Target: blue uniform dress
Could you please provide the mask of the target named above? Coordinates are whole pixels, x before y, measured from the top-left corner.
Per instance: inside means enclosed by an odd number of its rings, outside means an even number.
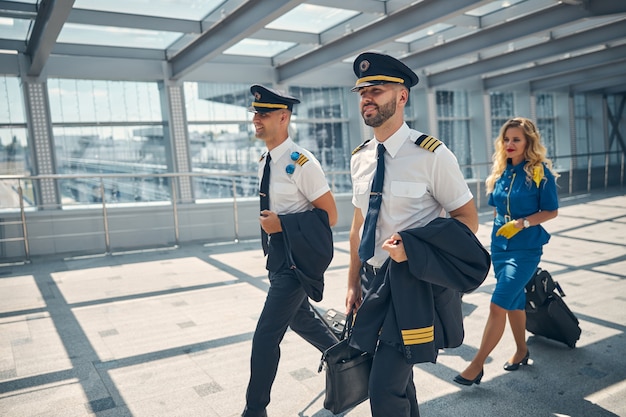
[[[497,230],[508,221],[529,216],[539,211],[552,211],[558,209],[558,197],[555,177],[545,165],[534,173],[533,178],[528,178],[524,169],[525,161],[517,165],[512,165],[510,159],[505,171],[495,184],[493,192],[489,196],[489,205],[495,206],[497,214],[494,220],[491,238],[491,252],[495,275],[497,282],[491,301],[495,304],[507,310],[523,310],[525,306],[525,298],[524,287],[533,275],[540,261],[543,245],[549,242],[550,234],[540,225],[532,226],[520,231],[510,239],[496,235]]]

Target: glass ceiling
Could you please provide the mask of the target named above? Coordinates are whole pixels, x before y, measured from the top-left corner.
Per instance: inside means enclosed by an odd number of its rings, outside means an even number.
[[[224,0],[76,0],[73,8],[133,14],[200,21],[222,4]]]
[[[330,70],[334,64],[352,61],[357,54],[366,48],[400,57],[429,76],[493,57],[503,57],[513,51],[529,49],[549,38],[573,37],[581,31],[589,31],[591,41],[580,36],[573,39],[568,51],[598,49],[604,45],[607,49],[626,42],[616,27],[619,22],[626,22],[626,8],[623,1],[594,0],[595,11],[574,1],[536,0],[476,0],[473,10],[455,9],[454,2],[437,2],[408,0],[348,1],[306,0],[302,2],[247,0],[75,0],[72,6],[64,2],[52,2],[52,12],[43,18],[43,25],[35,25],[41,0],[0,1],[0,50],[30,54],[30,36],[57,36],[56,43],[39,46],[38,72],[48,56],[79,58],[85,56],[145,60],[146,68],[152,71],[146,78],[159,77],[162,72],[156,61],[172,63],[173,78],[204,78],[201,65],[213,63],[229,65],[250,64],[272,71],[278,82],[296,78],[307,72]],[[562,57],[559,51],[546,54],[534,51],[533,63]],[[479,32],[494,27],[499,35],[489,39],[482,39]],[[507,62],[488,73],[506,72]],[[448,74],[439,77],[441,84],[450,83]],[[458,73],[459,79],[475,76]],[[509,23],[516,29],[508,33]],[[443,51],[432,49],[441,44]],[[93,53],[85,45],[94,45]],[[605,25],[608,31],[600,33]],[[520,62],[511,62],[512,68]],[[520,16],[532,18],[519,20]],[[485,69],[479,77],[485,77]]]
[[[239,42],[233,46],[225,50],[223,53],[229,55],[240,55],[271,58],[283,52],[296,45],[297,43],[280,41],[268,41],[264,40],[247,38]]]
[[[0,19],[0,38],[12,39],[13,40],[25,40],[27,36],[30,24],[30,21],[25,19],[17,19],[4,17]]]
[[[439,23],[400,38],[396,39],[397,42],[410,43],[423,38],[429,37],[453,27],[454,26],[449,24],[443,23]]]
[[[72,23],[68,21],[60,32],[58,42],[62,43],[119,47],[128,47],[165,50],[174,46],[176,42],[185,37],[186,33]],[[224,4],[222,0],[75,0],[74,9],[78,9],[168,18],[183,19],[200,22]],[[359,11],[303,3],[266,25],[265,29],[299,32],[319,35],[360,15]],[[226,50],[223,54],[271,58],[294,47],[298,44],[287,38],[283,40],[266,40],[254,38],[245,38]],[[31,21],[27,19],[0,18],[0,38],[23,40],[27,37]],[[409,43],[437,35],[455,26],[447,23],[435,23],[429,27],[418,30],[395,40],[401,43]],[[466,12],[468,16],[482,17],[526,0],[497,0]],[[21,3],[37,4],[37,0],[14,0]]]
[[[70,23],[66,23],[60,33],[58,38],[58,42],[63,43],[86,44],[104,46],[129,47],[151,49],[165,49],[183,35],[182,33],[169,32],[104,26],[98,26]]]
[[[104,46],[155,49],[168,49],[185,36],[185,33],[81,24],[68,22],[64,26],[58,38],[59,43],[90,44]],[[221,0],[75,0],[74,8],[79,9],[170,18],[185,19],[201,22],[225,3]],[[303,3],[266,25],[267,29],[308,33],[319,35],[357,17],[361,12],[350,10]],[[238,55],[254,57],[272,58],[298,45],[290,40],[266,40],[254,38],[245,38],[223,52],[226,55]],[[396,39],[399,43],[409,43],[437,35],[455,26],[447,23],[436,23],[428,27]],[[20,22],[14,19],[3,19],[16,21],[11,25],[0,20],[0,35],[12,39],[24,39],[27,35],[29,21]],[[470,16],[481,17],[527,0],[497,0],[464,13]],[[17,0],[34,4],[37,0]]]
[[[359,12],[321,6],[305,4],[302,4],[265,26],[269,29],[286,30],[319,34],[359,14]]]
[[[465,13],[465,14],[476,17],[482,17],[495,12],[501,9],[506,8],[518,3],[525,1],[526,0],[498,0],[480,7],[476,8]]]

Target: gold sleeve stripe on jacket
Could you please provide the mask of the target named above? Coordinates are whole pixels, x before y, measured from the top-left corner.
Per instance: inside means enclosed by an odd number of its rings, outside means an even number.
[[[428,343],[434,341],[434,326],[430,326],[425,328],[415,329],[409,329],[401,331],[404,345],[412,345]]]

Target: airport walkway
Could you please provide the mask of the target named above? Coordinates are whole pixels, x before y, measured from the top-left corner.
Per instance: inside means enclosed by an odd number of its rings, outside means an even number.
[[[217,245],[189,245],[178,249],[118,254],[78,259],[33,259],[31,264],[0,267],[0,417],[75,417],[96,415],[102,417],[238,417],[244,406],[252,334],[269,285],[259,241]],[[583,332],[576,348],[528,334],[532,363],[513,373],[501,369],[514,347],[509,328],[486,365],[481,386],[461,387],[451,380],[466,365],[478,348],[495,280],[491,274],[477,291],[464,297],[466,339],[462,347],[441,352],[438,363],[414,366],[421,417],[464,417],[487,416],[505,417],[550,416],[593,417],[626,416],[626,196],[622,189],[562,200],[559,217],[545,225],[553,237],[545,252],[541,266],[550,271],[568,295],[564,299],[579,319]],[[320,353],[289,330],[282,344],[282,357],[268,412],[270,417],[329,417],[331,413],[323,409],[324,373],[317,374]],[[348,261],[347,233],[337,233],[335,257],[326,275],[325,299],[317,304],[322,310],[343,307]],[[488,247],[491,223],[487,212],[481,216],[480,240]],[[367,402],[344,414],[350,417],[370,416]]]

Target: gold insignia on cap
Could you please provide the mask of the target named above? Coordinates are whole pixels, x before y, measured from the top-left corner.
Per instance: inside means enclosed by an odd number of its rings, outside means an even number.
[[[283,104],[263,103],[257,102],[253,102],[252,105],[254,107],[270,108],[277,109],[287,109],[288,107],[287,105]]]
[[[371,76],[363,77],[359,79],[358,79],[356,83],[357,85],[364,82],[377,81],[389,82],[394,83],[400,83],[404,84],[404,79],[397,77],[388,76],[382,75],[375,75]]]
[[[368,70],[370,66],[370,62],[368,60],[364,60],[359,64],[359,68],[361,72],[364,72]]]

